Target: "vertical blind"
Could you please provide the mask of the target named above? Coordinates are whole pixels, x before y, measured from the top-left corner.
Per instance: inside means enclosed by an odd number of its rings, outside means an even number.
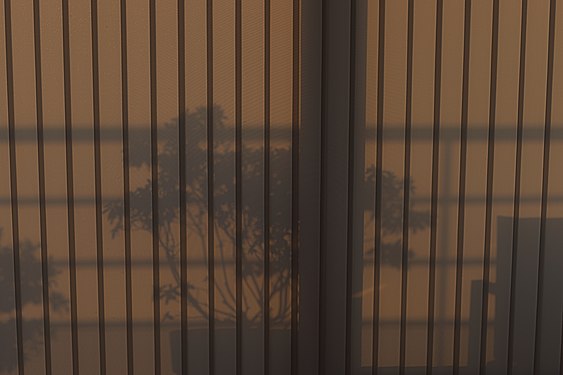
[[[218,373],[296,373],[297,362],[298,279],[297,275],[299,126],[300,106],[300,9],[298,1],[108,1],[104,0],[22,1],[3,1],[2,22],[1,234],[2,248],[1,373],[105,373]]]
[[[563,374],[563,176],[558,167],[563,156],[563,76],[563,8],[557,0],[173,0],[2,0],[0,19],[0,374],[476,374]]]
[[[562,319],[563,315],[561,177],[561,97],[562,7],[557,0],[364,1],[324,1],[321,145],[320,309],[319,368],[320,374],[560,374],[562,370]]]

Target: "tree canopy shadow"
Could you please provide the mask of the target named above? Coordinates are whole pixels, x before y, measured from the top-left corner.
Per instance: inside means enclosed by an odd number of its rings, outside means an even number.
[[[287,322],[290,315],[290,237],[289,204],[291,197],[291,182],[287,177],[291,162],[291,149],[287,147],[272,147],[270,154],[270,202],[286,203],[287,209],[274,209],[270,211],[270,272],[273,283],[270,287],[270,299],[278,308],[270,313],[270,324]],[[166,260],[174,282],[166,285],[161,285],[161,299],[166,302],[179,300],[181,287],[179,253],[179,239],[174,230],[179,221],[179,188],[178,120],[174,119],[158,129],[159,226],[160,249]],[[232,126],[228,126],[224,110],[217,105],[213,108],[214,124],[214,231],[218,234],[214,252],[222,256],[227,241],[232,244],[236,241],[234,151],[234,132]],[[187,225],[197,236],[198,246],[205,250],[207,238],[207,115],[207,107],[200,107],[186,113],[186,175]],[[264,256],[264,209],[260,205],[242,201],[242,277],[244,285],[251,291],[243,304],[243,318],[250,323],[259,322],[262,317],[261,309],[256,310],[253,306],[264,306],[262,281]],[[384,235],[382,261],[397,268],[400,264],[400,239],[395,239],[402,231],[402,180],[391,172],[383,171],[383,186],[384,194],[382,231]],[[263,198],[264,168],[264,149],[243,141],[242,188],[248,196]],[[147,178],[145,182],[130,191],[131,204],[130,209],[132,230],[152,233],[151,179]],[[130,139],[130,152],[129,157],[131,170],[150,169],[150,138],[148,130]],[[216,311],[216,319],[233,322],[236,318],[235,286],[225,282],[216,286],[216,292],[227,310]],[[115,200],[105,203],[104,211],[115,235],[123,230],[123,200]],[[201,318],[207,319],[207,305],[195,296],[196,287],[190,283],[187,295],[188,303],[198,311]],[[410,229],[416,231],[428,226],[427,213],[411,207]],[[365,184],[373,183],[376,171],[372,168],[367,170],[364,180]],[[373,208],[367,202],[362,209],[370,212],[373,218]],[[410,187],[414,194],[414,187],[411,181]],[[196,241],[192,238],[188,248]]]

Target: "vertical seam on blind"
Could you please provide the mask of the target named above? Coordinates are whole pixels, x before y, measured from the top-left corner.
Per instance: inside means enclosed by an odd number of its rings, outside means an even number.
[[[516,283],[517,260],[520,206],[521,182],[522,156],[523,118],[525,91],[526,45],[528,0],[522,0],[520,45],[519,68],[518,98],[517,133],[516,137],[515,178],[514,203],[512,243],[512,251],[509,300],[508,335],[507,372],[508,375],[512,375],[512,369],[514,345],[514,326]]]
[[[561,318],[561,329],[560,348],[560,359],[559,363],[560,369],[560,375],[563,375],[563,313],[562,311]]]
[[[380,314],[379,310],[380,302],[381,239],[382,198],[381,191],[382,187],[383,139],[384,80],[385,40],[385,0],[379,0],[379,24],[378,47],[378,62],[377,103],[376,148],[376,170],[375,203],[375,225],[374,260],[374,284],[373,317],[373,337],[372,372],[374,375],[378,373],[379,351],[379,326]]]
[[[33,0],[33,6],[34,28],[34,48],[35,70],[36,120],[38,164],[39,199],[41,260],[41,277],[42,287],[43,321],[44,357],[46,375],[52,375],[51,333],[50,324],[49,277],[49,264],[47,243],[46,206],[45,162],[44,141],[43,99],[42,86],[42,77],[41,36],[40,9],[39,0]]]
[[[8,125],[10,172],[11,217],[12,223],[12,237],[15,301],[17,362],[19,375],[24,375],[24,362],[22,316],[21,283],[20,246],[19,233],[18,200],[17,172],[16,153],[15,124],[14,95],[14,84],[13,61],[11,10],[11,4],[10,0],[4,0],[5,24],[5,41],[7,84]]]
[[[293,375],[297,374],[298,368],[298,353],[299,295],[299,198],[299,146],[300,116],[300,0],[293,0],[293,38],[292,43],[293,47],[292,88],[292,134],[291,147],[292,169],[291,218],[291,372]]]
[[[496,115],[498,64],[499,15],[499,0],[493,0],[493,7],[491,54],[490,88],[489,107],[489,125],[487,167],[487,180],[486,203],[485,226],[484,252],[483,269],[482,296],[480,338],[479,368],[480,374],[484,374],[486,370],[487,342],[488,309],[489,305],[490,256],[491,250],[493,192],[494,166]]]
[[[326,228],[327,224],[326,215],[327,207],[326,188],[327,164],[326,160],[327,156],[327,142],[326,113],[327,107],[326,102],[327,98],[326,91],[328,76],[327,62],[328,58],[328,27],[327,23],[328,15],[328,0],[321,0],[322,13],[321,20],[321,101],[320,135],[321,139],[320,146],[320,184],[319,191],[320,199],[319,216],[320,220],[319,235],[319,275],[318,279],[319,287],[318,328],[319,335],[318,340],[319,351],[318,354],[318,374],[325,374],[325,348],[326,312],[325,308],[326,302],[326,254]]]
[[[270,90],[270,14],[270,0],[264,0],[264,15],[265,19],[264,30],[264,42],[265,46],[264,57],[264,132],[264,213],[264,319],[264,374],[269,375],[270,371],[270,270]]]
[[[438,193],[439,149],[440,116],[441,98],[441,76],[442,54],[443,3],[443,0],[437,0],[436,19],[435,61],[434,92],[433,125],[432,152],[432,176],[431,209],[430,237],[429,278],[428,316],[427,339],[427,350],[426,373],[431,375],[433,364],[434,323],[435,315],[435,289],[436,277],[435,273],[436,261],[437,237],[437,215]]]
[[[206,17],[207,59],[206,63],[207,73],[207,174],[208,223],[208,294],[209,316],[209,358],[209,375],[215,375],[215,316],[214,286],[215,282],[214,277],[214,186],[213,129],[213,113],[214,109],[213,104],[213,0],[206,0]]]
[[[242,375],[242,270],[242,4],[241,0],[235,0],[235,118],[235,200],[235,258],[236,260],[235,271],[236,281],[235,279],[236,311],[236,375]]]
[[[126,0],[121,0],[120,14],[121,20],[120,30],[121,44],[121,94],[122,128],[123,176],[124,224],[124,241],[125,263],[125,289],[126,299],[125,303],[126,311],[126,338],[127,360],[127,369],[128,375],[133,375],[134,371],[133,356],[133,324],[132,301],[132,270],[130,208],[130,188],[129,165],[129,134],[128,95],[127,24]]]
[[[548,48],[546,87],[546,98],[545,119],[544,142],[542,188],[541,202],[540,225],[539,252],[537,291],[536,312],[534,346],[533,363],[534,373],[540,373],[540,362],[541,354],[540,350],[543,324],[542,323],[544,292],[544,279],[545,257],[546,235],[546,222],[548,194],[551,136],[553,94],[554,56],[555,22],[556,12],[556,0],[550,0]]]
[[[345,371],[347,375],[351,374],[352,370],[352,364],[351,360],[352,350],[351,340],[352,320],[351,314],[352,310],[352,286],[354,239],[353,217],[354,213],[354,200],[355,136],[355,95],[356,86],[355,82],[356,76],[356,36],[357,32],[356,27],[356,0],[350,0],[350,31],[349,41],[350,45],[349,72],[348,139],[348,179],[347,183],[348,187],[347,196],[347,241],[346,274],[346,304],[345,349]]]
[[[464,248],[465,220],[465,207],[467,164],[467,138],[468,122],[470,59],[471,19],[472,4],[471,0],[465,0],[464,27],[464,43],[462,97],[461,124],[460,170],[459,179],[458,211],[456,259],[455,294],[454,321],[453,358],[453,375],[459,374],[461,330],[460,320],[461,316]]]
[[[149,0],[149,12],[150,62],[150,136],[151,158],[151,189],[152,211],[152,244],[153,298],[154,366],[155,374],[160,374],[161,368],[161,349],[160,326],[160,289],[159,234],[159,201],[158,150],[157,96],[157,80],[156,21],[156,0]]]
[[[406,353],[406,336],[407,314],[408,272],[409,240],[409,220],[411,157],[412,109],[413,73],[414,22],[414,0],[408,0],[407,38],[406,97],[405,104],[405,136],[403,191],[403,215],[402,238],[401,265],[401,306],[399,368],[400,375],[403,375],[405,371]]]
[[[72,357],[73,375],[79,375],[78,330],[76,264],[75,216],[74,209],[73,152],[72,138],[71,75],[70,69],[69,10],[68,0],[62,0],[63,53],[64,73],[65,131],[66,182],[67,194],[67,209],[69,252],[70,294],[71,316]]]
[[[178,26],[178,102],[179,162],[179,205],[180,212],[179,216],[180,232],[180,259],[181,295],[180,299],[181,307],[181,369],[183,375],[188,375],[188,305],[187,300],[188,296],[187,253],[187,209],[186,196],[187,192],[186,177],[186,102],[186,80],[185,61],[186,57],[185,48],[185,0],[178,0],[177,5],[178,19],[177,17]]]
[[[100,136],[100,112],[99,63],[98,30],[98,17],[97,0],[91,0],[91,21],[92,75],[93,123],[94,141],[95,197],[95,223],[97,264],[98,322],[99,348],[99,362],[101,375],[106,375],[106,345],[105,322],[104,281],[103,233],[102,212],[101,153]]]

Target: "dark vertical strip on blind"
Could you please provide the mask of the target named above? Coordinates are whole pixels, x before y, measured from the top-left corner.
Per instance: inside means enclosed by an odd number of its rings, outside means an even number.
[[[293,46],[292,89],[292,131],[291,152],[292,164],[291,225],[291,373],[294,375],[298,373],[298,357],[299,349],[298,345],[299,303],[299,211],[299,156],[300,106],[300,9],[301,0],[293,0],[293,38],[292,42]]]
[[[381,246],[382,192],[382,176],[383,154],[383,131],[384,89],[385,35],[385,10],[386,0],[379,0],[379,7],[378,53],[377,111],[376,138],[376,171],[375,194],[375,231],[374,254],[374,289],[373,312],[373,335],[372,372],[374,375],[378,373],[379,361],[379,344],[380,296]]]
[[[15,128],[14,91],[13,56],[11,14],[11,0],[4,0],[5,24],[5,37],[7,81],[7,90],[9,145],[10,169],[11,218],[12,222],[12,236],[13,256],[16,318],[17,356],[18,371],[19,375],[24,375],[24,348],[22,326],[21,274],[20,258],[19,223],[18,210],[18,197],[17,174],[16,151]]]
[[[154,358],[155,374],[160,374],[161,368],[161,349],[160,326],[160,282],[159,247],[159,197],[158,174],[158,144],[157,101],[157,54],[156,47],[156,0],[149,0],[150,66],[150,102],[151,163],[152,223],[153,282],[153,313],[154,345]]]
[[[99,314],[98,326],[100,358],[100,371],[101,375],[106,375],[106,345],[105,322],[104,280],[103,234],[102,188],[101,175],[101,154],[100,131],[100,100],[99,77],[98,15],[97,0],[91,0],[91,26],[92,60],[93,106],[94,153],[95,183],[95,197],[96,243],[97,265],[98,307],[98,316]]]
[[[553,98],[553,87],[554,65],[556,1],[552,0],[550,2],[547,71],[545,120],[544,141],[542,188],[540,220],[539,254],[536,311],[535,334],[533,360],[534,373],[540,374],[541,344],[543,324],[542,317],[543,316],[544,290],[545,249],[546,243],[546,222],[548,199],[550,155],[552,114]]]
[[[562,321],[561,328],[561,333],[560,348],[561,352],[560,353],[560,366],[559,364],[560,370],[560,375],[563,375],[563,312],[562,314],[562,318],[561,323]]]
[[[76,253],[75,230],[73,166],[72,125],[71,90],[70,61],[69,18],[69,5],[68,0],[62,0],[63,46],[64,80],[65,122],[65,145],[66,157],[67,209],[69,253],[70,293],[71,323],[73,374],[75,375],[79,374],[78,331],[77,296],[76,277]]]
[[[207,57],[207,163],[207,173],[208,223],[208,294],[209,316],[209,375],[215,375],[215,306],[214,249],[214,166],[213,149],[214,145],[213,134],[214,109],[213,98],[213,0],[206,0],[206,9]]]
[[[133,358],[133,331],[132,296],[132,271],[131,240],[130,189],[129,164],[129,127],[128,104],[128,80],[127,37],[127,23],[126,0],[121,0],[121,63],[122,127],[123,169],[124,230],[125,271],[126,317],[127,355],[127,371],[128,375],[133,375],[134,371]]]
[[[460,171],[459,180],[457,237],[456,256],[455,300],[454,315],[453,366],[453,375],[459,374],[460,351],[461,329],[461,317],[463,270],[464,246],[465,222],[465,207],[467,164],[467,141],[469,94],[470,45],[471,27],[471,0],[465,0],[464,27],[464,44],[463,67],[462,98],[461,121]]]
[[[438,184],[439,173],[439,154],[441,95],[442,36],[443,20],[443,0],[437,0],[436,19],[435,62],[434,83],[433,131],[432,144],[432,175],[430,241],[429,274],[428,320],[427,323],[427,350],[426,373],[431,375],[433,368],[433,356],[435,313],[435,305],[436,263],[437,237]]]
[[[264,336],[263,340],[264,350],[263,354],[264,358],[264,375],[269,375],[270,371],[270,111],[270,90],[271,72],[270,74],[271,56],[270,33],[271,29],[270,22],[271,15],[270,10],[270,0],[264,0],[264,105],[264,187],[264,213],[264,299]]]
[[[401,260],[401,300],[400,335],[399,371],[400,375],[404,375],[405,371],[406,353],[406,336],[407,314],[408,272],[409,238],[410,191],[411,157],[412,111],[413,71],[414,22],[414,0],[408,0],[407,38],[406,94],[405,113],[405,131],[404,140],[405,144],[404,157],[403,201],[402,249]]]
[[[355,175],[354,171],[355,165],[355,140],[356,102],[356,37],[357,33],[356,26],[356,0],[350,0],[350,50],[349,54],[350,58],[349,62],[350,66],[349,79],[349,98],[348,139],[348,171],[347,212],[347,246],[346,269],[346,305],[345,360],[345,370],[347,375],[352,374],[352,326],[353,262],[354,240],[354,185]]]
[[[327,328],[326,321],[326,275],[326,252],[327,246],[326,235],[327,221],[326,217],[327,209],[327,152],[327,138],[326,113],[327,107],[328,57],[328,0],[321,0],[321,35],[321,101],[320,105],[321,109],[320,120],[320,156],[319,217],[320,221],[319,234],[319,277],[318,279],[319,287],[318,336],[318,369],[320,375],[326,373],[326,332]]]
[[[243,319],[242,312],[242,232],[242,0],[236,0],[235,3],[235,170],[235,232],[235,248],[236,268],[235,272],[236,276],[236,338],[236,375],[242,375],[242,323]]]
[[[185,60],[186,62],[185,43],[185,0],[178,0],[177,6],[178,18],[178,102],[179,166],[179,197],[180,213],[179,217],[180,231],[180,263],[181,295],[180,299],[181,307],[181,361],[182,375],[188,375],[188,301],[187,250],[187,205],[186,196],[187,192],[186,171],[187,164],[186,155],[186,77]]]
[[[52,375],[52,369],[51,338],[50,315],[49,278],[49,264],[47,243],[46,206],[45,160],[44,143],[43,95],[42,90],[42,69],[40,7],[39,0],[34,0],[33,5],[34,27],[34,47],[35,69],[35,86],[37,134],[38,169],[40,224],[41,260],[42,271],[41,272],[42,287],[43,321],[44,354],[45,368],[46,375]]]
[[[516,145],[515,164],[515,184],[513,210],[512,256],[511,263],[508,327],[508,333],[507,374],[511,375],[513,368],[514,342],[514,324],[515,306],[516,284],[516,275],[518,255],[518,244],[519,224],[520,206],[521,184],[522,156],[523,124],[523,118],[525,91],[526,45],[528,0],[522,0],[521,21],[520,49],[519,64],[518,103]]]
[[[498,58],[499,20],[499,0],[493,0],[493,6],[491,56],[489,111],[489,124],[488,145],[487,168],[486,209],[485,220],[485,230],[483,270],[482,300],[481,313],[479,369],[481,375],[486,372],[487,342],[487,333],[490,283],[490,270],[492,219],[493,191],[495,141],[496,115],[497,84]]]

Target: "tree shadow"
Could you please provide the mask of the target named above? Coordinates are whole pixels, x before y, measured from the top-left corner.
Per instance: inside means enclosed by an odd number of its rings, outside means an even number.
[[[0,374],[1,373],[14,371],[17,366],[17,349],[15,312],[14,285],[13,247],[0,245]],[[20,242],[20,254],[21,302],[23,312],[28,308],[43,308],[43,288],[41,270],[42,260],[40,256],[40,245],[27,240]],[[43,320],[35,318],[27,318],[24,313],[22,322],[23,330],[23,340],[24,354],[26,358],[32,357],[42,350],[44,337]],[[61,311],[67,309],[67,299],[63,294],[53,289],[55,285],[57,276],[61,273],[61,269],[51,264],[49,271],[50,286],[49,296],[51,311]],[[2,243],[3,231],[0,227],[0,244]]]
[[[382,188],[381,211],[381,260],[382,264],[398,268],[401,266],[402,254],[402,239],[403,225],[404,181],[393,172],[385,170],[381,172],[382,179],[381,184]],[[416,187],[411,179],[408,185],[410,189],[409,218],[408,224],[410,232],[419,232],[429,227],[429,211],[416,208],[412,199],[416,194]],[[375,186],[377,174],[375,166],[371,166],[365,171],[364,184],[368,186]],[[376,219],[375,205],[370,204],[372,201],[368,199],[364,201],[365,206],[361,208],[361,212],[368,212],[370,216],[371,221],[375,223]],[[409,255],[410,260],[417,255],[409,249]],[[370,251],[375,252],[374,247]]]
[[[173,229],[179,223],[178,134],[178,123],[176,119],[159,128],[159,148],[158,154],[160,250],[165,257],[174,282],[161,286],[161,299],[166,302],[179,300],[181,285],[179,259],[179,240]],[[236,242],[234,160],[233,128],[226,125],[226,114],[216,105],[213,109],[214,115],[214,229],[218,239],[215,244],[215,254],[224,254],[225,240],[232,244]],[[186,114],[186,128],[189,134],[186,139],[187,168],[186,173],[187,226],[196,234],[200,246],[204,249],[207,239],[207,129],[207,107],[200,107]],[[243,319],[249,323],[259,323],[262,318],[263,296],[263,285],[262,281],[264,257],[264,212],[262,206],[242,201],[242,274],[243,284],[251,289],[250,297],[246,296],[243,306]],[[270,210],[270,271],[272,283],[270,287],[270,302],[278,308],[270,312],[270,325],[287,323],[291,307],[289,298],[290,278],[290,242],[291,228],[288,216],[289,210]],[[392,172],[384,171],[382,184],[385,197],[383,209],[383,223],[382,262],[399,268],[401,256],[400,234],[402,230],[403,181]],[[284,166],[291,167],[291,148],[272,147],[270,155],[270,202],[291,202],[291,182],[284,173]],[[263,149],[243,143],[242,188],[253,196],[263,197],[261,190],[264,182]],[[152,234],[151,181],[148,179],[130,192],[131,206],[131,229]],[[130,139],[130,170],[150,168],[151,157],[144,151],[150,149],[150,138],[147,132]],[[216,311],[216,320],[231,322],[236,320],[235,286],[226,281],[220,285],[216,284],[216,294],[224,302],[225,310]],[[123,230],[123,203],[120,199],[105,203],[104,211],[115,235]],[[207,305],[195,296],[196,287],[190,283],[188,287],[187,301],[204,319],[208,318]],[[410,229],[416,231],[421,230],[428,226],[427,212],[410,208]],[[367,170],[365,183],[373,183],[375,179],[375,168]],[[374,215],[373,207],[367,204],[361,209]],[[410,182],[411,194],[416,190]]]

